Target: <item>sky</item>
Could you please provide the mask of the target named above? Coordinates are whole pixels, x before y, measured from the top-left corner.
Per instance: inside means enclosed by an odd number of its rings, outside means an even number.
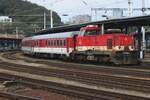
[[[52,10],[57,12],[60,16],[64,22],[70,20],[68,19],[76,15],[83,15],[85,14],[92,15],[92,20],[96,20],[94,14],[94,12],[91,13],[91,8],[117,8],[115,7],[120,8],[128,8],[128,0],[26,0],[31,2],[45,7],[49,9],[53,9]],[[131,0],[132,2],[132,7],[135,8],[141,8],[142,6],[142,0]],[[99,14],[98,17],[99,20],[103,20],[103,18],[101,16],[105,14],[106,15],[111,16],[112,14],[111,12],[101,11],[97,14]],[[145,7],[146,7],[150,8],[150,0],[145,0]],[[133,14],[133,16],[137,16],[142,14],[141,11],[134,11]],[[124,16],[127,16],[127,10],[124,14]],[[150,14],[150,11],[148,11],[145,13]],[[69,16],[64,16],[62,15],[66,14]]]

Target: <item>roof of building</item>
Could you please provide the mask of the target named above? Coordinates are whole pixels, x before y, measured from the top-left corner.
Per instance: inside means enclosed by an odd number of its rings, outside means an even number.
[[[131,26],[143,26],[150,25],[150,15],[146,15],[148,16],[143,16],[131,17],[127,17],[116,19],[112,19],[100,21],[86,23],[74,25],[69,25],[56,27],[41,31],[36,33],[37,35],[42,34],[46,34],[55,33],[62,32],[73,31],[77,31],[81,29],[79,28],[89,25],[100,25],[104,24],[105,26],[105,28],[121,28]]]

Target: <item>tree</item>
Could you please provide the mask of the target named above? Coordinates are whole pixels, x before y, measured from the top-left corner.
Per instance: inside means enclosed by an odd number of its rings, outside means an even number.
[[[44,11],[45,13],[46,11],[47,15],[51,15],[49,13],[50,11],[43,7],[36,4],[31,3],[31,2],[20,0],[0,0],[0,16],[8,16],[13,19],[13,23],[11,27],[13,27],[11,28],[19,27],[19,29],[21,29],[24,34],[29,33],[34,33],[36,29],[37,30],[41,30],[43,27],[43,16],[22,16],[25,15],[43,15]],[[54,24],[55,26],[62,25],[61,19],[55,11],[53,15],[54,19]],[[50,17],[51,16],[47,16],[47,20],[48,20],[47,23],[47,24],[50,23]],[[13,30],[12,28],[12,32],[11,32],[12,34]]]

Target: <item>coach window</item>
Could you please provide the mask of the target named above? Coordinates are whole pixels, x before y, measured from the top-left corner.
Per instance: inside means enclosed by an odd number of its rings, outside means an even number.
[[[53,46],[53,42],[54,43],[52,39],[51,41],[51,46]]]
[[[60,40],[60,46],[62,46],[62,40]]]
[[[37,41],[35,41],[35,47],[37,47]]]
[[[59,46],[61,46],[61,40],[59,40]]]
[[[56,40],[54,40],[54,46],[56,46]]]
[[[35,41],[35,47],[37,47],[37,41]]]
[[[39,47],[40,41],[37,41],[37,47]]]
[[[66,45],[66,41],[65,39],[63,44],[64,44],[65,47]]]
[[[39,41],[37,41],[37,48],[39,45]]]
[[[48,45],[47,41],[48,43],[47,39],[45,42],[46,46],[48,46]]]
[[[48,40],[48,46],[50,46],[50,40]]]
[[[54,46],[58,45],[57,44],[57,41],[55,39],[54,41]]]
[[[49,44],[49,40],[46,40],[46,45],[48,48]]]
[[[57,42],[57,46],[60,46],[59,41],[58,39]]]
[[[39,39],[37,42],[37,47],[39,47]]]
[[[48,48],[49,44],[49,40],[47,40],[47,44],[46,44]]]

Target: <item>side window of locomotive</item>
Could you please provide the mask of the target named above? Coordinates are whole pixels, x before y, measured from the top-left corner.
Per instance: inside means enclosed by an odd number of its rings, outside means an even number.
[[[112,49],[112,39],[108,39],[107,42],[107,49]]]
[[[98,31],[94,30],[90,30],[92,31],[86,31],[84,35],[87,36],[98,35],[99,34]]]

